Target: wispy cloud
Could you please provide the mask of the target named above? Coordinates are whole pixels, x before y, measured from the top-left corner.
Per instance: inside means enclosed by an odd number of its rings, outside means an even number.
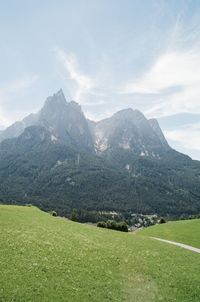
[[[176,130],[168,130],[164,131],[167,139],[175,142],[178,143],[187,149],[196,150],[200,152],[200,123],[195,123],[197,124],[190,124],[180,128]]]
[[[146,114],[159,116],[173,114],[180,112],[200,112],[200,102],[199,98],[200,94],[200,49],[194,49],[186,52],[175,51],[164,54],[160,56],[154,65],[144,74],[137,80],[130,82],[124,86],[123,93],[128,93],[144,95],[147,94],[154,94],[157,101],[153,106],[152,105],[146,110]]]
[[[93,71],[90,70],[90,73],[82,70],[80,63],[77,57],[74,53],[69,53],[69,54],[62,49],[56,47],[55,52],[56,57],[60,63],[59,70],[59,74],[62,78],[69,93],[71,97],[85,107],[92,107],[102,105],[104,105],[109,102],[109,98],[112,98],[116,88],[112,82],[113,78],[112,70],[109,67],[108,57],[104,54],[101,55],[98,62],[95,62]],[[64,67],[64,72],[60,73],[60,67]]]
[[[84,101],[87,95],[91,93],[95,87],[95,80],[94,80],[88,75],[87,75],[81,71],[76,57],[75,54],[71,54],[67,55],[63,50],[57,48],[55,51],[56,51],[56,55],[57,57],[64,66],[67,72],[69,77],[73,82],[75,86],[73,87],[73,91],[72,93],[75,100],[79,100],[80,102]]]

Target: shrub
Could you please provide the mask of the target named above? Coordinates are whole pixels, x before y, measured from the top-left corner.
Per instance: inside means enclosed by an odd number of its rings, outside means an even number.
[[[167,223],[165,222],[167,221],[163,218],[161,218],[159,222],[159,224]]]
[[[77,209],[73,209],[71,213],[70,219],[73,221],[77,222],[78,220],[78,213]]]
[[[128,232],[128,226],[125,222],[121,222],[117,224],[118,230],[124,232]]]
[[[110,229],[117,230],[117,223],[113,220],[108,220],[106,224],[107,224],[107,228]]]
[[[55,211],[51,211],[49,212],[52,216],[57,217],[57,212]]]
[[[26,204],[27,207],[32,207],[32,204]]]
[[[97,223],[97,227],[106,228],[107,227],[106,222],[102,221],[101,221]]]
[[[108,220],[107,222],[101,221],[97,223],[97,227],[107,228],[110,229],[124,232],[128,232],[128,227],[126,223],[127,222],[121,222],[117,223],[116,221],[112,220]]]

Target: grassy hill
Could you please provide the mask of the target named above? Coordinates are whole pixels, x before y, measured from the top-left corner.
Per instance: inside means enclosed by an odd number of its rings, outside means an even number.
[[[1,270],[0,279],[0,302],[47,301],[76,301],[80,302],[89,301],[138,301],[169,301],[192,302],[199,301],[200,293],[200,271],[196,268],[200,267],[200,255],[173,246],[161,243],[144,236],[122,233],[72,222],[65,219],[51,216],[34,207],[1,206],[0,207],[0,266]]]
[[[149,228],[147,228],[139,232],[138,234],[162,238],[163,239],[171,240],[190,245],[195,247],[200,248],[200,219],[194,219],[192,220],[188,220],[169,222],[165,224],[160,225],[156,225]]]

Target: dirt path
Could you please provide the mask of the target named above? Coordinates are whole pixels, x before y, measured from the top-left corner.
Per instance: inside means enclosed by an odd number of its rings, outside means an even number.
[[[167,240],[155,237],[150,237],[153,239],[167,243],[175,245],[191,251],[195,252],[200,254],[200,248],[196,248],[189,245],[183,244],[178,242],[172,241]]]

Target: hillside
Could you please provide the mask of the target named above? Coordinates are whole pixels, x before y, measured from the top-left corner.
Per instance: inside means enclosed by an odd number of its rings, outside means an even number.
[[[200,248],[200,238],[198,235],[200,232],[200,219],[193,219],[191,220],[176,221],[165,223],[167,224],[158,225],[150,227],[139,232],[138,234],[147,236],[151,236],[169,240],[175,241],[193,246],[194,247]]]
[[[1,133],[0,142],[0,203],[8,204],[21,204],[32,203],[46,210],[55,210],[61,215],[69,216],[73,208],[89,212],[94,211],[118,211],[125,214],[135,213],[152,214],[157,213],[161,215],[179,216],[183,214],[195,214],[200,212],[200,162],[194,161],[189,157],[170,148],[156,120],[149,120],[140,112],[131,108],[119,111],[109,118],[98,122],[91,122],[86,119],[80,106],[74,102],[67,102],[62,90],[52,96],[48,97],[42,109],[35,114],[30,115],[23,120],[12,125]]]
[[[1,290],[0,295],[0,301],[25,301],[74,301],[85,301],[90,302],[95,301],[148,301],[166,301],[195,302],[199,301],[200,291],[199,281],[200,273],[196,268],[200,265],[200,257],[196,254],[170,245],[166,245],[146,237],[128,234],[93,227],[72,222],[65,219],[53,217],[33,207],[0,206],[0,240],[1,244],[0,255],[1,272],[0,277]]]

